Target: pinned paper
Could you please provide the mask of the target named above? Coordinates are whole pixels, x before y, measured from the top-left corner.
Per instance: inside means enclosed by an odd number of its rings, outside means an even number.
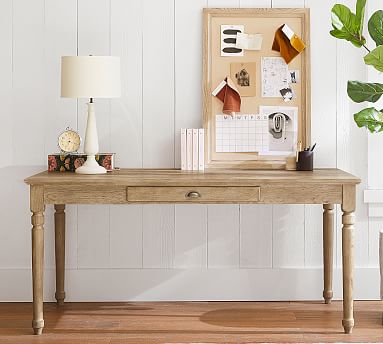
[[[239,33],[243,33],[244,31],[244,25],[221,25],[221,56],[243,56],[243,50],[240,48],[236,47],[237,35]]]
[[[280,90],[280,94],[281,94],[285,102],[288,102],[292,100],[293,98],[293,92],[291,88],[284,88]]]
[[[223,102],[223,109],[222,111],[224,114],[233,115],[236,113],[240,112],[241,98],[237,89],[234,83],[230,78],[231,77],[226,77],[217,87],[211,94],[219,99]]]
[[[272,46],[272,50],[279,51],[282,57],[283,57],[287,64],[289,63],[298,55],[305,49],[305,45],[303,41],[295,34],[287,24],[285,24],[278,28],[275,34],[274,41]]]
[[[268,119],[269,147],[269,151],[260,153],[262,155],[289,155],[296,151],[296,145],[298,133],[298,107],[278,106],[260,106],[259,111],[262,116],[266,115]]]
[[[289,70],[290,78],[289,82],[292,83],[299,83],[300,81],[300,71],[298,70]]]
[[[289,88],[289,78],[288,67],[283,58],[279,57],[261,57],[261,67],[262,77],[261,75],[262,94],[261,92],[262,97],[281,97],[280,89]]]
[[[234,62],[230,64],[230,75],[231,79],[235,84],[241,96],[256,96],[256,62]]]
[[[261,50],[263,38],[262,34],[255,34],[237,33],[236,40],[236,48],[238,48],[246,50]]]

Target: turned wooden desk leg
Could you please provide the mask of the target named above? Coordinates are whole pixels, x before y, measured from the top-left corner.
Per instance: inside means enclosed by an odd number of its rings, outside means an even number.
[[[61,204],[54,205],[55,212],[54,216],[55,224],[55,252],[56,274],[56,288],[55,297],[57,301],[57,305],[59,306],[64,304],[65,294],[64,284],[65,276],[65,205]]]
[[[334,204],[324,204],[323,207],[324,210],[323,215],[323,256],[324,278],[324,286],[323,295],[326,304],[330,304],[333,296],[332,284],[333,276],[333,244],[334,222]]]
[[[343,226],[342,231],[342,257],[343,279],[343,319],[342,323],[344,328],[345,333],[351,333],[354,326],[353,309],[353,255],[353,241],[355,217],[354,210],[355,212],[355,185],[350,186],[343,186],[342,221]]]
[[[33,317],[32,326],[35,334],[40,335],[44,327],[43,310],[43,284],[44,262],[44,212],[45,208],[44,203],[44,192],[42,186],[32,186],[30,188],[30,207],[32,214],[31,223],[32,221],[32,269],[33,291]]]

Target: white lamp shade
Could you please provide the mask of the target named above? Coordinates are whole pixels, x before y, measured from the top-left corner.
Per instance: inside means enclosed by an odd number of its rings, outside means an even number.
[[[110,98],[119,97],[121,94],[120,69],[120,58],[113,56],[63,56],[61,59],[61,96],[69,98]]]

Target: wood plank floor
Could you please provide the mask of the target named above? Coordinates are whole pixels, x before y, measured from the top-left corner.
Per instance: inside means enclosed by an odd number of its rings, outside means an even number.
[[[45,329],[42,336],[33,336],[31,326],[32,305],[28,303],[0,303],[0,344],[13,343],[46,343],[65,344],[90,343],[94,344],[151,343],[255,343],[259,342],[282,343],[383,342],[383,328],[382,323],[383,303],[378,301],[355,301],[355,316],[356,326],[352,335],[345,335],[341,326],[342,312],[342,302],[333,302],[330,306],[319,302],[145,302],[123,303],[66,303],[61,309],[52,303],[45,304]]]

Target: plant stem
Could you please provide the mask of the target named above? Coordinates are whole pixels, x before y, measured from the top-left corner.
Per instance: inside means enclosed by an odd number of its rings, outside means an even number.
[[[370,53],[371,52],[369,48],[364,44],[363,43],[363,47]]]

